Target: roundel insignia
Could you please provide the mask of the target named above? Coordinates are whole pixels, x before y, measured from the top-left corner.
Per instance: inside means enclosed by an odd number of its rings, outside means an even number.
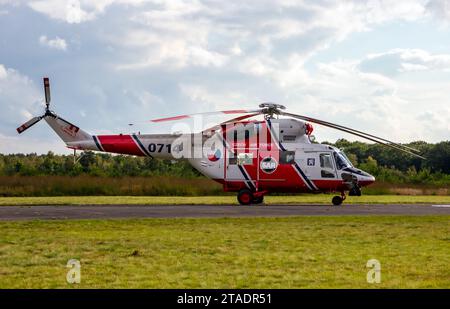
[[[208,160],[214,162],[218,161],[221,157],[221,152],[218,148],[216,151],[208,153],[207,158],[208,156]]]
[[[260,169],[264,172],[268,174],[270,174],[274,172],[277,169],[278,163],[274,158],[270,157],[266,157],[260,161]]]

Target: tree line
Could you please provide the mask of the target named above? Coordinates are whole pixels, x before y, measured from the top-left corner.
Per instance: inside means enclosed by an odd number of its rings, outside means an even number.
[[[75,163],[72,155],[57,155],[51,152],[42,155],[32,154],[0,154],[0,176],[42,176],[46,175],[61,176],[68,176],[86,175],[104,177],[143,176],[174,176],[184,178],[192,178],[203,177],[185,161],[178,161],[155,159],[147,157],[138,157],[89,152],[83,153]],[[381,145],[358,142],[351,142],[344,139],[340,139],[334,143],[323,142],[335,146],[343,150],[355,166],[372,174],[380,181],[396,183],[419,183],[445,185],[450,185],[450,140],[434,144],[423,142],[414,142],[406,145],[419,149],[426,160],[420,159]]]
[[[394,183],[406,183],[448,185],[450,184],[450,141],[444,141],[434,144],[421,141],[409,143],[405,145],[419,150],[421,155],[427,159],[422,159],[394,149],[378,144],[371,144],[360,142],[351,142],[344,139],[338,139],[333,145],[344,151],[355,166],[370,173],[376,177],[378,181]]]

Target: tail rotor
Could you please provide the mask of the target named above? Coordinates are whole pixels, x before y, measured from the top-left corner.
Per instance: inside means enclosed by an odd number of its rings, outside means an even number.
[[[25,131],[37,123],[41,120],[47,115],[51,113],[49,109],[51,99],[50,90],[50,84],[48,76],[43,78],[44,85],[45,99],[46,103],[45,114],[41,116],[34,117],[28,121],[26,122],[16,129],[19,134],[23,133]]]

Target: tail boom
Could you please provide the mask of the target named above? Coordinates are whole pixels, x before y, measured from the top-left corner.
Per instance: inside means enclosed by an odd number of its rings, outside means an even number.
[[[95,144],[96,150],[106,152],[142,156],[155,157],[167,159],[175,159],[172,155],[172,143],[177,137],[176,135],[164,134],[119,134],[117,135],[94,135],[92,138]]]
[[[168,159],[175,159],[171,154],[171,144],[179,135],[163,134],[147,134],[143,135],[137,134],[96,135],[92,135],[84,131],[77,126],[62,118],[52,113],[44,116],[44,119],[55,132],[66,144],[68,148],[79,150],[91,150],[112,153],[163,158]]]

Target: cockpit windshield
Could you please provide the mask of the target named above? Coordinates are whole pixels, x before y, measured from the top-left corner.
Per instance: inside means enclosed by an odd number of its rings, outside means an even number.
[[[336,163],[337,168],[340,170],[347,167],[351,167],[353,166],[350,161],[343,152],[334,152],[334,155]]]

